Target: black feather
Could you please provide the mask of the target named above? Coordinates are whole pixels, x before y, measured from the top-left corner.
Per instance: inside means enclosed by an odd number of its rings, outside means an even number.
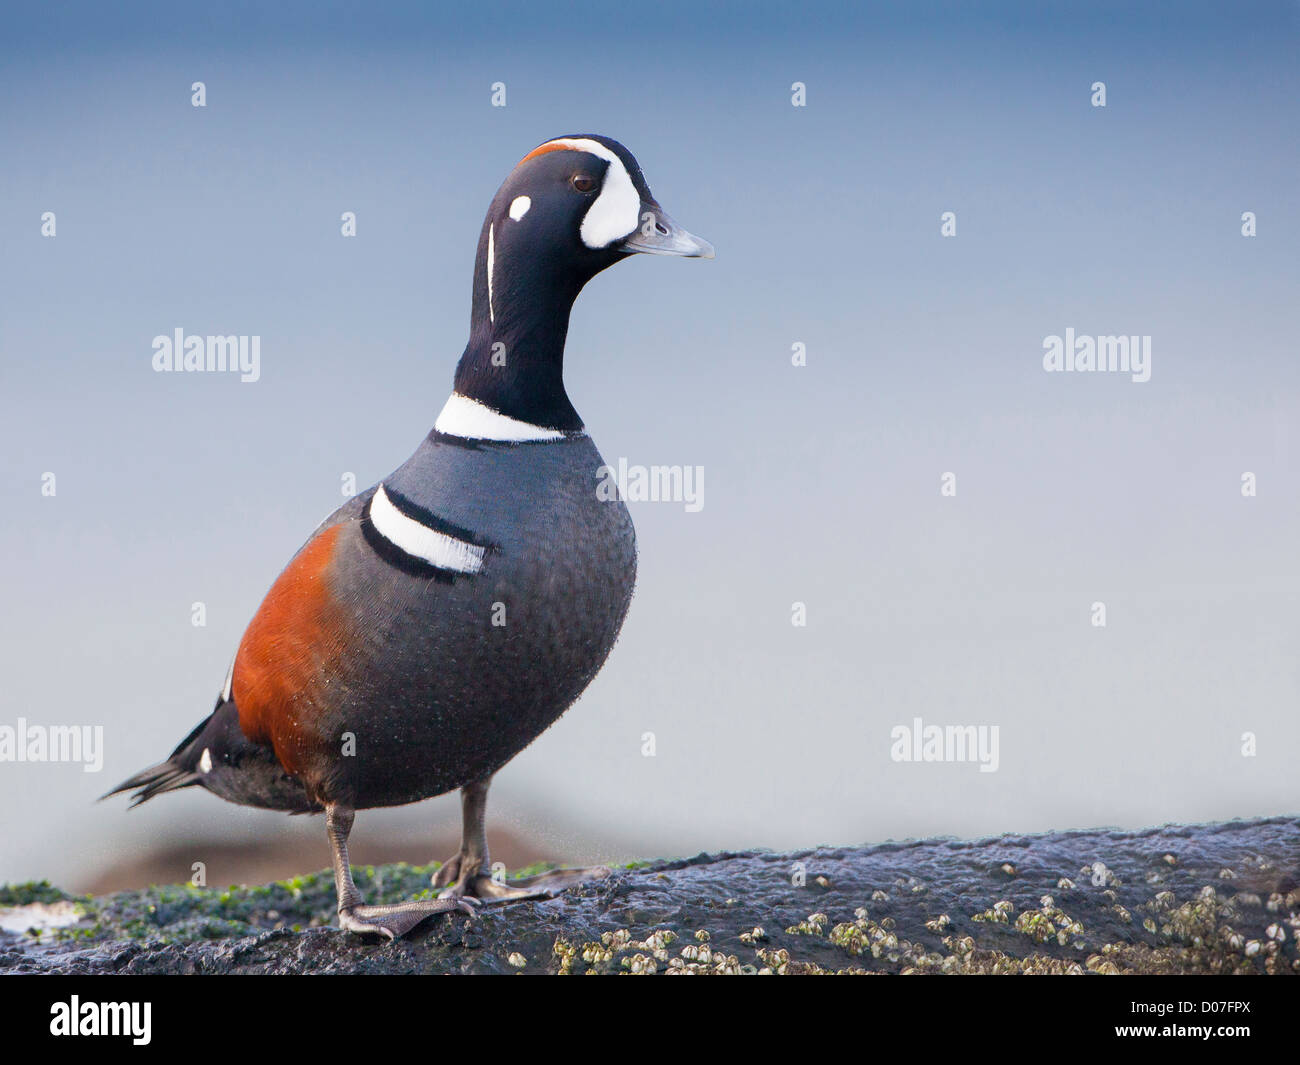
[[[212,718],[208,718],[198,724],[175,749],[166,761],[140,771],[100,797],[101,800],[126,791],[136,790],[130,809],[159,794],[195,785],[199,780],[199,775],[194,771],[196,762],[193,751],[197,740]]]

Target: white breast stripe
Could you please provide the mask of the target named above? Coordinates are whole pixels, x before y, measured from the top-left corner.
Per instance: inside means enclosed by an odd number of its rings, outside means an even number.
[[[639,225],[640,198],[623,163],[616,154],[599,142],[583,138],[561,138],[551,142],[595,155],[609,163],[600,195],[587,211],[580,228],[581,239],[590,248],[599,249],[630,235]]]
[[[453,392],[435,422],[435,431],[460,438],[515,442],[556,440],[564,438],[564,432],[514,419],[470,398]]]
[[[404,514],[395,507],[380,484],[370,502],[370,519],[375,529],[386,539],[408,555],[422,560],[440,568],[462,573],[475,573],[481,568],[486,549],[455,538],[427,527]]]
[[[490,224],[489,233],[489,242],[487,254],[487,277],[489,304],[490,321],[494,322],[493,291],[494,256],[494,226]]]

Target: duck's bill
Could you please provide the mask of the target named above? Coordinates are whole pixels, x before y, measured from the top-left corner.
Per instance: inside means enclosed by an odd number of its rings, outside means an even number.
[[[714,247],[708,241],[694,235],[681,226],[658,205],[643,203],[640,212],[641,226],[621,243],[620,249],[627,252],[686,257],[714,258]]]

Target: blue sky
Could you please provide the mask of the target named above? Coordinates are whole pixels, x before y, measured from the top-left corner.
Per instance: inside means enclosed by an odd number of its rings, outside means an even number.
[[[404,461],[438,415],[465,338],[474,243],[490,197],[520,155],[561,132],[605,132],[633,150],[664,207],[719,249],[713,263],[634,259],[595,280],[576,305],[566,361],[567,388],[607,460],[704,466],[706,506],[634,505],[641,555],[638,593],[618,648],[582,702],[498,778],[493,814],[579,858],[1218,818],[1295,811],[1297,568],[1296,172],[1297,5],[1195,5],[673,5],[650,14],[600,5],[503,5],[452,15],[417,5],[129,6],[63,5],[8,14],[0,50],[0,411],[7,520],[0,526],[1,652],[7,684],[0,719],[105,726],[106,769],[0,764],[0,794],[12,823],[0,842],[0,878],[80,875],[116,847],[179,834],[319,831],[187,793],[126,814],[94,796],[171,748],[209,709],[242,630],[279,568],[339,497],[343,472],[368,486]],[[258,383],[151,372],[151,338],[176,329],[262,337]],[[890,729],[914,719],[1000,726],[999,772],[891,761]],[[1151,336],[1152,380],[1043,372],[1043,340],[1065,332]],[[457,817],[453,798],[364,819],[404,827]],[[357,212],[358,237],[339,236],[340,212]],[[957,472],[958,496],[939,496],[943,472]],[[808,627],[790,625],[791,603],[807,603]],[[940,237],[942,212],[956,212],[957,236]],[[40,495],[43,472],[57,472],[58,496]],[[1257,474],[1258,496],[1241,497],[1242,472]],[[1107,107],[1090,106],[1093,82],[1107,83]],[[207,107],[190,106],[192,82],[206,83]],[[1107,627],[1089,624],[1093,602],[1107,603]],[[806,344],[808,366],[790,366],[791,344]],[[793,82],[806,83],[808,106],[791,107]],[[44,211],[56,212],[57,237],[41,237]],[[1256,213],[1258,236],[1240,235],[1244,211]]]

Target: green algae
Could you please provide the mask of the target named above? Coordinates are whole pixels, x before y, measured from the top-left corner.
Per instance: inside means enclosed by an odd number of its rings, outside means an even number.
[[[159,885],[98,898],[72,896],[46,881],[0,886],[0,906],[7,907],[74,901],[83,906],[83,918],[78,924],[34,933],[57,941],[90,943],[117,940],[172,944],[219,940],[276,930],[294,931],[336,925],[337,900],[333,872],[324,870],[262,885],[233,885],[210,889],[192,884]],[[423,866],[396,863],[382,866],[355,866],[352,873],[357,887],[369,904],[388,904],[413,898],[432,899],[431,878],[440,863]],[[535,863],[510,875],[511,879],[553,869],[554,863]]]
[[[29,905],[38,903],[51,904],[57,902],[74,900],[75,897],[50,884],[48,879],[17,884],[0,885],[0,907],[9,907]]]

